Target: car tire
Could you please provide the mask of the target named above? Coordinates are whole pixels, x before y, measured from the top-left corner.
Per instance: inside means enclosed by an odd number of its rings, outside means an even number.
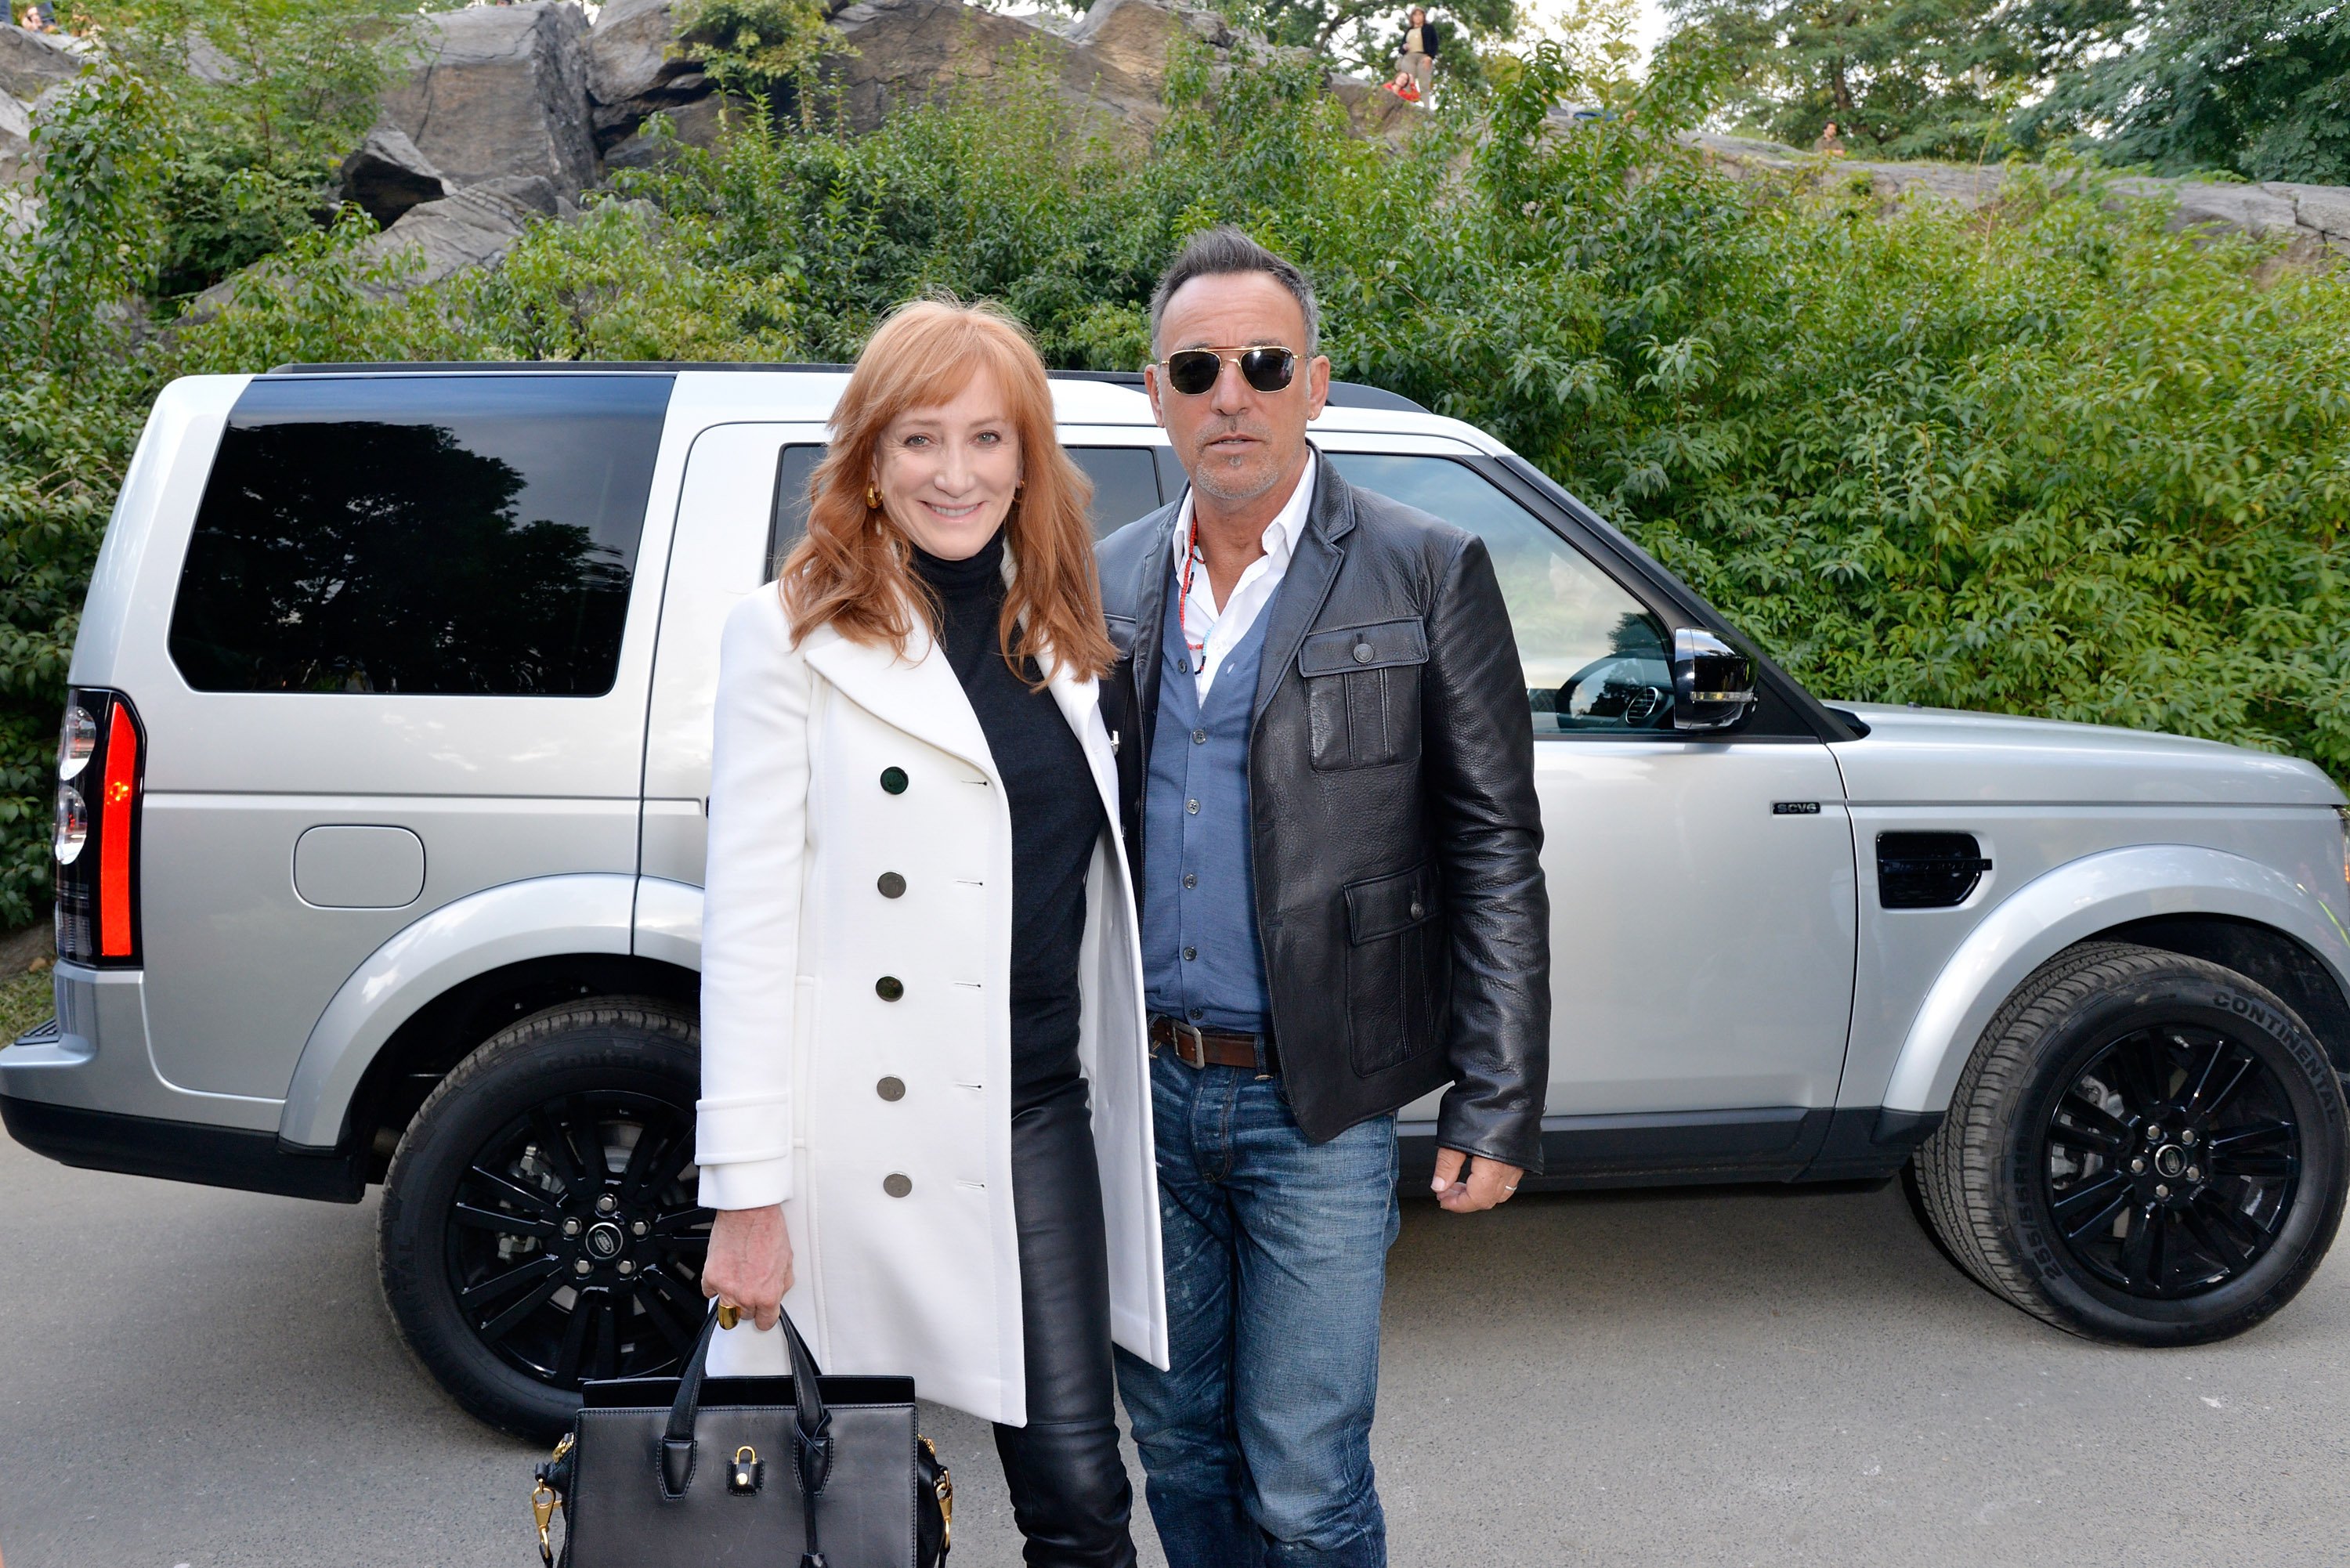
[[[406,1130],[387,1173],[379,1227],[379,1266],[386,1299],[402,1338],[424,1367],[469,1413],[505,1431],[549,1441],[569,1425],[588,1378],[672,1375],[700,1326],[700,1271],[711,1214],[695,1204],[691,1143],[699,1081],[699,1034],[692,1021],[665,1002],[638,998],[571,1002],[517,1021],[475,1049],[432,1090]]]
[[[1932,1229],[1950,1254],[1986,1288],[2057,1327],[2099,1341],[2154,1347],[2208,1342],[2241,1333],[2282,1307],[2310,1278],[2335,1236],[2345,1205],[2345,1112],[2341,1081],[2307,1025],[2276,995],[2233,971],[2198,959],[2126,943],[2090,943],[2066,950],[2028,978],[1993,1017],[1959,1079],[1947,1116],[1916,1158],[1916,1189]]]

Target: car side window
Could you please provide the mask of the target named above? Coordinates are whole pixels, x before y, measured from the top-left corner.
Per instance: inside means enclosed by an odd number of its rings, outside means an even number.
[[[190,686],[200,691],[596,696],[611,689],[671,381],[667,376],[509,374],[256,378],[230,413],[194,521],[168,631],[171,656]]]
[[[1440,456],[1331,452],[1327,458],[1348,483],[1418,508],[1478,535],[1488,547],[1509,613],[1524,673],[1536,738],[1670,730],[1673,689],[1669,666],[1670,636],[1661,620],[1585,555],[1477,472],[1464,464]]]
[[[1072,446],[1066,450],[1094,484],[1090,518],[1094,536],[1098,540],[1160,506],[1164,501],[1155,448],[1145,446]],[[766,576],[776,576],[785,557],[806,529],[809,480],[827,449],[821,443],[795,443],[782,447],[778,458]]]

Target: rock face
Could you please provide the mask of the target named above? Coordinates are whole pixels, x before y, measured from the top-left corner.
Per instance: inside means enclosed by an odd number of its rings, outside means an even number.
[[[590,127],[586,18],[570,0],[533,0],[525,4],[432,14],[423,20],[430,57],[413,77],[387,93],[381,104],[382,120],[402,130],[451,185],[463,186],[503,175],[543,176],[567,199],[574,199],[598,177],[598,162]]]
[[[2259,237],[2283,236],[2290,242],[2287,254],[2308,260],[2329,252],[2350,257],[2350,189],[2284,183],[2229,183],[2145,177],[2119,177],[2109,182],[2112,189],[2125,195],[2172,201],[2168,225],[2173,231],[2238,232]],[[1827,161],[1773,141],[1697,132],[1685,139],[1731,167],[1806,173],[1822,179],[1838,175],[1865,177],[1880,198],[1891,203],[1923,198],[1972,210],[1999,199],[2009,174],[2003,167],[1916,162],[1882,162],[1844,158]]]
[[[83,62],[78,47],[48,35],[33,33],[0,20],[0,90],[23,102],[34,99],[51,88],[76,77]]]
[[[605,153],[629,138],[653,112],[670,112],[684,130],[683,110],[708,103],[713,88],[694,61],[669,55],[674,34],[671,0],[608,0],[587,36],[588,82],[594,140]]]
[[[365,242],[362,250],[372,256],[409,252],[421,259],[418,269],[401,279],[400,288],[425,287],[466,268],[487,266],[501,259],[519,238],[532,217],[565,215],[570,207],[546,176],[509,176],[461,188],[444,197],[411,207],[394,225]]]
[[[340,169],[342,196],[365,210],[380,226],[388,228],[416,205],[441,199],[451,192],[447,181],[401,130],[383,123],[370,131],[359,149],[344,160]]]
[[[1228,55],[1265,47],[1236,31],[1215,12],[1153,0],[1098,0],[1068,34],[953,0],[862,0],[837,14],[834,24],[856,53],[828,60],[825,74],[841,91],[841,113],[853,129],[870,131],[899,108],[1006,81],[1024,69],[1039,70],[1066,100],[1093,112],[1104,129],[1132,140],[1146,140],[1164,120],[1162,97],[1170,51],[1179,40],[1192,39]],[[1326,78],[1361,134],[1381,134],[1409,120],[1418,111],[1371,83],[1333,75]]]

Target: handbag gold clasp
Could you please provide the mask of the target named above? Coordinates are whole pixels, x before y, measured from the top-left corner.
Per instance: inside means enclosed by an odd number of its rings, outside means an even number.
[[[544,1564],[551,1568],[554,1561],[550,1534],[552,1518],[559,1501],[558,1494],[542,1479],[534,1489],[531,1500],[539,1548]],[[550,1457],[549,1466],[558,1463],[573,1449],[574,1434],[567,1432],[556,1444]]]

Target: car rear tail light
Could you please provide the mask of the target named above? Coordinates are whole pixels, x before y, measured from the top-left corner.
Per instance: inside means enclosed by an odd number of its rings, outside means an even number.
[[[109,691],[78,690],[71,692],[60,738],[55,838],[57,949],[61,961],[113,967],[134,967],[140,961],[138,907],[138,854],[144,735],[128,700]]]

